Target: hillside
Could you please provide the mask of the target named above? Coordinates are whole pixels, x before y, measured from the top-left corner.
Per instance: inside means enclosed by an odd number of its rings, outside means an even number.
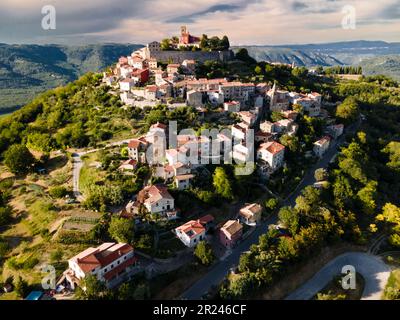
[[[400,60],[398,55],[400,54],[400,43],[389,43],[381,41],[352,41],[350,42],[344,42],[320,44],[293,45],[277,46],[247,46],[250,55],[259,61],[264,60],[274,62],[287,63],[291,63],[295,62],[296,65],[309,67],[320,65],[324,66],[345,65],[359,65],[363,67],[366,75],[384,74],[400,80]]]
[[[27,103],[37,94],[58,86],[64,85],[78,78],[89,71],[98,71],[115,62],[119,56],[128,54],[141,45],[109,44],[78,46],[44,45],[12,45],[0,44],[0,112],[5,112],[13,110]]]
[[[369,75],[382,74],[392,77],[395,79],[400,80],[400,55],[387,55],[389,56],[384,56],[363,60],[361,64],[365,73]]]

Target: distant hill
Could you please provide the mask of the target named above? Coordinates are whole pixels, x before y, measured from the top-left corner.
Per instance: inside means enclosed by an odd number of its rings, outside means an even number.
[[[90,71],[99,71],[115,62],[122,55],[127,55],[143,45],[129,44],[104,44],[80,46],[42,45],[14,45],[0,44],[0,113],[13,110],[25,104],[37,94],[58,86],[64,85],[69,82]]]
[[[310,67],[320,65],[324,66],[345,65],[359,65],[363,67],[366,75],[377,74],[384,74],[400,80],[400,43],[389,43],[381,41],[351,41],[349,42],[344,42],[320,44],[291,45],[277,46],[246,46],[251,56],[260,61],[264,60],[272,62],[291,63],[295,62],[296,65]]]

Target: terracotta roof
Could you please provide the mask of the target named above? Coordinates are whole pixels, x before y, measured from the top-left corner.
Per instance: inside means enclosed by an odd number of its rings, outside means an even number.
[[[71,260],[77,263],[81,270],[86,273],[91,271],[99,267],[103,268],[104,267],[116,260],[121,256],[126,254],[131,251],[133,251],[133,249],[130,245],[121,243],[120,244],[114,243],[105,243],[96,248],[89,248],[72,258]]]
[[[237,220],[230,220],[226,222],[221,228],[224,232],[225,233],[231,236],[241,231],[243,227]]]
[[[159,184],[157,185],[148,186],[141,190],[138,195],[138,201],[142,203],[154,203],[164,198],[165,199],[169,199],[173,200],[173,198],[168,191],[167,187],[165,185]]]
[[[192,220],[176,228],[176,230],[178,230],[186,234],[191,238],[195,237],[197,235],[205,232],[206,231],[202,224],[198,221],[194,220]]]
[[[168,126],[159,122],[156,123],[151,126],[151,128],[157,128],[166,129],[167,127]]]
[[[192,174],[187,174],[183,175],[179,175],[175,176],[175,179],[179,181],[182,180],[186,180],[194,178],[194,175]]]
[[[273,154],[276,154],[280,152],[286,148],[278,142],[268,142],[260,145],[260,148],[263,149],[264,149]]]
[[[240,209],[239,213],[243,216],[249,218],[253,217],[254,215],[262,212],[262,206],[256,203],[252,203],[254,204],[250,204],[241,209]]]
[[[204,216],[199,218],[198,221],[203,225],[204,225],[210,222],[215,220],[213,216],[210,214],[208,214]]]
[[[143,142],[137,139],[135,139],[130,141],[129,140],[128,146],[129,148],[133,148],[135,149],[139,147]]]
[[[158,88],[156,85],[150,85],[146,87],[147,90],[151,92],[157,92]]]
[[[314,144],[318,144],[321,145],[327,143],[329,143],[331,141],[331,137],[329,136],[325,136],[323,137],[319,140],[314,143]]]

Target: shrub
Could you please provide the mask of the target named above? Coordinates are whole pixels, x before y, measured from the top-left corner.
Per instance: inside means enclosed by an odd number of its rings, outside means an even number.
[[[57,186],[59,187],[54,187],[49,190],[49,193],[51,197],[56,198],[62,198],[66,196],[68,192],[68,191],[65,187],[61,186]]]

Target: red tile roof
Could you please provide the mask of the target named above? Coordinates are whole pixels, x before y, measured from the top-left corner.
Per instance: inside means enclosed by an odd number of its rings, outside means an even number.
[[[267,143],[261,144],[261,146],[260,147],[267,150],[269,152],[273,154],[276,154],[280,152],[286,148],[278,142],[269,142]]]
[[[126,244],[109,243],[105,243],[100,246],[96,248],[90,248],[79,254],[73,258],[84,273],[89,272],[99,267],[103,268],[104,267],[131,251],[133,251],[133,249],[130,245]],[[87,252],[87,254],[84,253]]]
[[[192,220],[176,228],[176,230],[178,230],[186,234],[191,238],[195,237],[197,235],[205,232],[205,228],[203,226],[199,221]]]
[[[110,271],[105,274],[104,273],[104,278],[108,281],[114,277],[116,275],[127,268],[128,267],[134,264],[135,264],[138,259],[136,256],[134,256],[125,261]]]
[[[212,221],[214,221],[214,217],[211,214],[207,214],[209,215],[206,215],[198,219],[199,222],[203,225],[208,223]]]

